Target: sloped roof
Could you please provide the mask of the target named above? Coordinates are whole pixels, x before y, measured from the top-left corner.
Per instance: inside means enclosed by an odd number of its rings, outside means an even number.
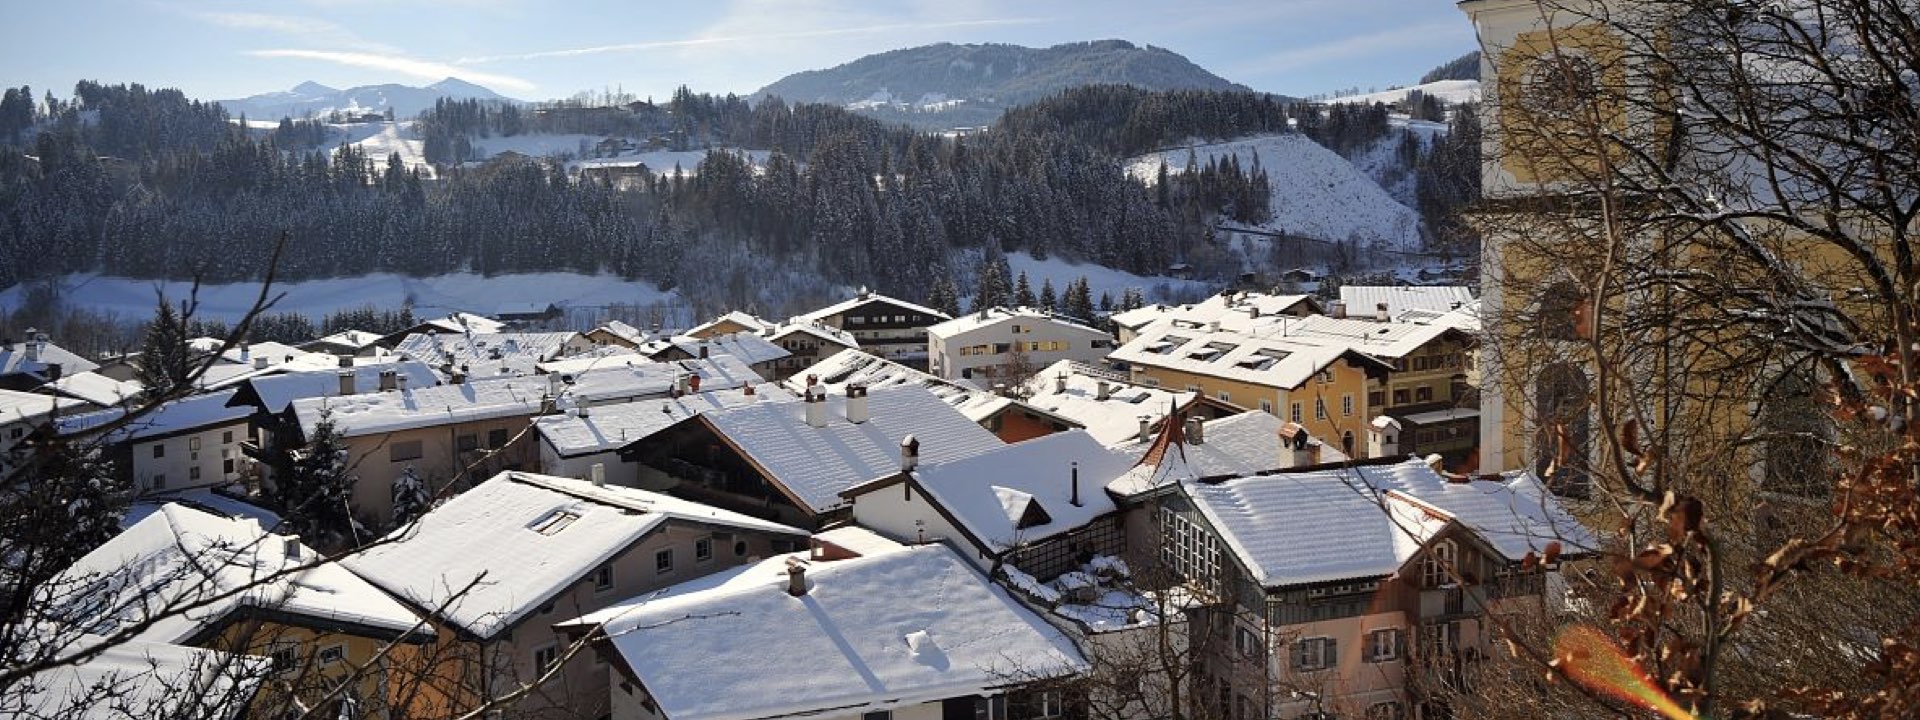
[[[1205,423],[1202,428],[1202,443],[1193,445],[1186,437],[1183,424],[1178,422],[1163,426],[1161,432],[1145,444],[1133,439],[1114,446],[1141,458],[1141,463],[1107,487],[1122,496],[1130,496],[1183,481],[1207,479],[1270,472],[1293,467],[1292,449],[1282,444],[1280,432],[1289,424],[1265,412],[1250,411]],[[1320,463],[1343,462],[1348,459],[1340,450],[1311,437]]]
[[[939,310],[920,305],[877,293],[863,292],[857,296],[799,316],[799,318],[807,320],[819,320],[841,314],[864,305],[877,303],[888,304],[905,309],[943,319],[952,319],[950,315]]]
[[[1103,487],[1127,472],[1134,462],[1127,454],[1107,449],[1084,431],[1067,431],[1021,442],[957,460],[920,465],[914,474],[919,486],[954,517],[966,531],[996,553],[1083,527],[1093,520],[1117,510]],[[1042,515],[1030,515],[1036,506],[1047,521],[1022,528],[1023,519],[1040,519]],[[1073,504],[1073,471],[1077,464],[1079,505]]]
[[[123,720],[128,717],[191,718],[198,720],[221,720],[242,717],[268,673],[270,661],[263,657],[239,655],[173,644],[132,641],[110,644],[87,660],[38,672],[14,686],[20,693],[9,698],[8,707],[26,718],[60,718],[64,720]],[[107,642],[105,638],[82,638],[75,649],[88,648]]]
[[[846,385],[859,384],[871,389],[878,388],[916,386],[924,387],[975,422],[981,422],[1002,410],[1015,401],[985,391],[966,387],[890,360],[855,349],[847,349],[822,359],[811,366],[796,373],[783,382],[783,386],[795,394],[805,393],[807,378],[816,378],[820,381],[814,390],[832,395],[843,395]]]
[[[676,348],[693,357],[700,357],[703,347],[709,355],[729,355],[749,364],[757,364],[789,357],[791,353],[756,333],[748,330],[704,339],[685,335],[672,337],[665,341],[665,346]],[[652,352],[657,356],[664,347]]]
[[[381,544],[346,558],[343,563],[372,582],[419,607],[438,610],[446,621],[480,638],[490,638],[514,626],[546,602],[668,521],[691,522],[805,537],[803,530],[654,492],[529,473],[504,472],[443,503]]]
[[[818,514],[846,504],[837,493],[856,484],[899,472],[900,442],[910,434],[920,441],[922,463],[944,462],[1004,446],[999,439],[923,387],[891,387],[872,390],[868,397],[870,420],[857,424],[847,421],[844,395],[835,395],[824,401],[827,426],[818,428],[807,425],[804,399],[768,400],[705,413],[701,419],[726,438],[804,506]]]
[[[1470,339],[1466,334],[1447,324],[1399,322],[1394,321],[1382,322],[1352,318],[1335,318],[1324,316],[1312,316],[1297,319],[1285,325],[1278,336],[1343,345],[1371,356],[1387,358],[1403,358],[1439,338],[1450,335],[1462,340]]]
[[[1372,318],[1379,303],[1387,304],[1390,318],[1397,318],[1402,312],[1418,310],[1446,313],[1474,300],[1471,289],[1463,286],[1401,286],[1395,285],[1379,286],[1343,285],[1339,288],[1341,301],[1345,304],[1350,316]]]
[[[928,327],[927,332],[929,336],[946,338],[1002,323],[1019,322],[1029,324],[1040,323],[1055,326],[1059,329],[1104,337],[1108,337],[1108,333],[1067,317],[1043,310],[1026,307],[1008,308],[996,307],[966,314]]]
[[[1158,367],[1263,386],[1290,389],[1299,387],[1323,369],[1344,358],[1363,364],[1388,369],[1383,363],[1340,344],[1289,338],[1255,336],[1226,330],[1210,330],[1205,326],[1195,327],[1182,321],[1164,321],[1143,329],[1137,337],[1111,353],[1109,359],[1150,367]]]
[[[688,330],[686,334],[693,335],[713,327],[723,322],[730,321],[752,331],[760,331],[772,328],[774,323],[742,311],[730,311],[714,319],[696,326]]]
[[[350,329],[334,333],[303,344],[308,346],[324,344],[360,349],[376,344],[383,336],[370,332]]]
[[[251,415],[251,408],[227,406],[237,391],[230,391],[190,396],[164,403],[154,410],[112,431],[102,438],[102,442],[115,443],[165,436],[188,431],[244,422]],[[126,408],[112,408],[83,414],[62,417],[57,422],[58,433],[67,435],[85,432],[119,419],[126,415]]]
[[[72,411],[89,409],[89,403],[81,400],[36,393],[23,392],[0,389],[0,424],[10,424],[22,421],[40,422],[56,412],[63,415]]]
[[[777,324],[761,332],[769,341],[776,342],[796,333],[810,335],[821,340],[849,348],[859,348],[856,338],[849,332],[808,319],[795,319]]]
[[[1081,424],[1096,440],[1109,445],[1127,442],[1137,437],[1139,417],[1146,416],[1156,422],[1174,409],[1186,406],[1198,393],[1169,391],[1165,389],[1132,384],[1121,375],[1070,360],[1062,360],[1038,372],[1027,384],[1027,404]],[[1098,399],[1101,382],[1106,382],[1109,394],[1106,400]],[[1065,376],[1064,392],[1060,387],[1060,376]]]
[[[96,371],[99,365],[50,342],[41,343],[35,360],[27,359],[27,341],[15,341],[9,344],[0,345],[0,376],[26,374],[42,380],[47,379],[49,365],[60,364],[63,374]]]
[[[698,413],[754,402],[757,397],[744,394],[740,388],[701,391],[677,398],[663,398],[591,407],[586,417],[571,413],[543,416],[535,420],[534,429],[562,457],[572,457],[616,450],[632,442],[642,440]],[[780,391],[771,387],[756,388],[756,394]]]
[[[1179,320],[1202,324],[1219,321],[1227,329],[1245,329],[1244,325],[1254,320],[1294,312],[1301,309],[1318,310],[1317,302],[1310,295],[1298,294],[1274,295],[1250,292],[1228,292],[1218,294],[1200,302],[1184,305],[1150,305],[1114,314],[1111,318],[1117,325],[1137,330],[1160,320]]]
[[[470,376],[518,374],[534,374],[536,364],[559,358],[566,350],[566,343],[576,337],[576,332],[476,333],[468,334],[415,333],[407,336],[392,348],[396,354],[436,365],[450,364],[468,367]]]
[[[618,320],[611,320],[595,329],[605,332],[629,343],[638,344],[645,342],[647,338],[646,333],[633,326]]]
[[[357,364],[351,368],[339,368],[265,375],[247,379],[235,402],[257,402],[270,413],[281,413],[296,400],[305,398],[335,397],[341,395],[340,371],[349,369],[355,376],[354,388],[359,392],[377,391],[380,373],[388,369],[406,377],[409,388],[426,388],[438,384],[439,379],[427,364],[416,361],[389,359],[378,363]]]
[[[83,557],[45,587],[94,587],[97,591],[86,593],[86,607],[56,608],[66,622],[82,623],[88,632],[110,635],[125,625],[154,619],[136,639],[179,644],[220,626],[230,614],[246,606],[331,622],[342,622],[399,636],[404,634],[431,635],[413,612],[338,563],[320,562],[318,553],[289,538],[267,534],[254,520],[225,518],[177,504],[168,504]],[[188,613],[169,609],[204,603]],[[289,557],[288,548],[296,548],[298,555]]]
[[[89,371],[71,374],[37,388],[36,392],[51,394],[82,400],[97,406],[106,407],[118,406],[139,396],[145,388],[138,380],[119,381],[98,373]]]
[[[788,595],[786,577],[760,576],[758,581],[640,603],[606,624],[607,635],[666,717],[676,720],[735,720],[831,712],[850,714],[898,708],[952,697],[979,694],[1016,682],[1011,676],[1042,678],[1084,672],[1090,667],[1069,638],[1018,603],[944,545],[933,544],[873,556],[808,565],[804,596]]]

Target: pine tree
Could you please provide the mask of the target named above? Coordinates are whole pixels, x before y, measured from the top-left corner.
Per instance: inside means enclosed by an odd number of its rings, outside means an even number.
[[[956,315],[960,313],[956,288],[950,276],[941,274],[935,281],[929,291],[927,301],[930,306],[949,315]]]
[[[1051,312],[1057,312],[1059,308],[1058,297],[1049,277],[1043,280],[1041,291],[1038,297],[1039,304],[1041,309]]]
[[[1004,261],[989,260],[983,263],[980,273],[979,287],[973,299],[971,310],[977,312],[990,308],[1003,306],[1007,303],[1009,292]]]
[[[1110,312],[1114,310],[1113,299],[1109,291],[1103,291],[1100,298],[1099,305],[1099,309],[1103,312]]]
[[[430,509],[432,496],[426,482],[419,477],[414,466],[408,465],[401,476],[396,478],[392,490],[392,522],[395,527],[402,526],[412,521]]]
[[[1018,275],[1014,291],[1014,304],[1021,307],[1032,307],[1036,304],[1037,300],[1032,290],[1027,274],[1023,271]]]
[[[1094,315],[1089,281],[1084,276],[1070,284],[1065,301],[1065,314],[1079,319],[1091,319]]]
[[[184,391],[191,378],[194,364],[185,326],[169,302],[163,296],[158,303],[155,317],[148,325],[143,341],[137,376],[151,397],[162,397]]]
[[[306,447],[295,455],[290,469],[274,486],[274,503],[286,524],[317,547],[338,547],[354,538],[354,524],[348,505],[354,479],[347,466],[347,450],[328,411],[323,411]]]

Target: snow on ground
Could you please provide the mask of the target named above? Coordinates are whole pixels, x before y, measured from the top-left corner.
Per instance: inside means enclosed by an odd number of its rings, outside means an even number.
[[[1037,295],[1045,280],[1051,280],[1057,294],[1064,293],[1067,284],[1084,276],[1088,279],[1093,300],[1097,304],[1103,293],[1110,294],[1115,303],[1119,302],[1126,288],[1139,288],[1150,302],[1184,301],[1189,298],[1203,297],[1213,292],[1211,286],[1203,282],[1162,277],[1142,276],[1095,264],[1075,264],[1056,257],[1038,261],[1025,252],[1006,253],[1006,259],[1015,278],[1022,272],[1027,273],[1031,288]]]
[[[1135,177],[1152,184],[1163,160],[1171,172],[1183,172],[1190,150],[1201,167],[1213,158],[1237,156],[1242,169],[1250,168],[1256,155],[1270,179],[1273,219],[1255,229],[1280,232],[1331,241],[1357,240],[1364,246],[1377,241],[1409,251],[1419,246],[1419,216],[1346,159],[1299,133],[1250,137],[1231,141],[1172,148],[1128,159],[1127,171]]]
[[[709,151],[703,149],[682,151],[664,150],[654,150],[608,158],[594,158],[579,161],[573,164],[575,168],[608,167],[628,167],[643,164],[657,174],[670,174],[677,163],[685,175],[692,175]],[[742,150],[731,148],[715,148],[724,151],[738,153],[744,152],[756,168],[763,168],[771,154],[769,150]]]
[[[1402,164],[1398,153],[1409,132],[1419,141],[1423,149],[1431,146],[1435,139],[1448,131],[1444,123],[1413,119],[1401,114],[1393,114],[1389,119],[1391,129],[1387,135],[1349,158],[1351,163],[1385,189],[1394,199],[1411,208],[1416,204],[1416,182],[1413,171]]]
[[[1327,100],[1327,104],[1346,103],[1362,104],[1385,103],[1397,103],[1405,99],[1410,91],[1419,90],[1448,103],[1477,102],[1481,99],[1481,85],[1479,80],[1443,80],[1413,86],[1365,94],[1338,97]]]
[[[616,276],[563,273],[534,273],[485,277],[467,272],[419,279],[384,273],[357,277],[305,281],[280,285],[277,289],[287,294],[272,312],[299,312],[318,322],[324,314],[370,305],[384,309],[398,309],[411,300],[417,315],[436,314],[458,310],[489,314],[518,305],[549,302],[564,307],[602,306],[617,303],[643,305],[678,299],[647,282],[625,280]],[[63,277],[61,295],[70,306],[83,307],[137,321],[152,316],[158,286],[175,302],[186,298],[191,284],[183,281],[167,282],[80,274]],[[200,318],[235,320],[251,305],[259,290],[257,283],[204,285],[199,290]],[[26,287],[20,285],[0,292],[0,307],[19,307]]]
[[[399,153],[404,164],[410,168],[420,168],[425,177],[434,177],[432,165],[428,164],[424,156],[424,141],[417,138],[413,121],[350,124],[329,126],[347,134],[347,142],[355,145],[375,161],[377,167],[384,168],[386,160],[392,153]]]

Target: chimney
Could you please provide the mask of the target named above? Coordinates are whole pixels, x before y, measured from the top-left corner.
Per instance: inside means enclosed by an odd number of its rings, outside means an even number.
[[[408,376],[400,374],[395,370],[395,381],[396,389],[402,392],[406,392],[409,378]]]
[[[822,428],[826,426],[827,422],[825,402],[826,398],[823,393],[816,393],[809,389],[802,400],[805,407],[805,418],[808,425],[815,428]]]
[[[564,381],[561,375],[557,373],[550,373],[546,376],[548,385],[547,392],[549,396],[556,397],[560,396],[565,390]]]
[[[700,392],[702,377],[696,373],[690,373],[688,376],[688,383],[689,393],[696,393]]]
[[[252,365],[255,370],[268,368],[270,358],[264,356],[253,357]]]
[[[1151,417],[1142,415],[1138,417],[1138,433],[1137,437],[1139,442],[1144,443],[1150,442],[1152,438],[1151,431]]]
[[[920,443],[915,436],[910,434],[903,438],[900,444],[900,467],[902,473],[912,472],[918,465]]]
[[[698,357],[701,359],[709,359],[709,347],[706,339],[702,338],[698,347]]]
[[[1204,418],[1197,416],[1187,418],[1186,423],[1185,434],[1190,445],[1200,445],[1204,444],[1204,427],[1205,423]]]
[[[743,383],[742,391],[744,396],[748,397],[752,401],[757,401],[759,399],[754,386],[750,383]]]
[[[1389,306],[1387,302],[1376,303],[1375,314],[1375,320],[1381,322],[1386,322],[1390,319]]]
[[[1055,394],[1065,394],[1067,390],[1068,375],[1064,372],[1055,375]]]
[[[1107,401],[1111,396],[1112,390],[1112,386],[1107,380],[1098,380],[1096,388],[1096,400],[1101,401]]]
[[[870,419],[870,412],[868,404],[867,389],[863,384],[849,384],[846,389],[845,413],[848,421],[855,424],[864,423]]]
[[[805,575],[805,563],[795,558],[790,558],[787,564],[788,584],[787,591],[790,596],[799,597],[807,595],[807,589]]]
[[[597,487],[605,487],[605,472],[606,468],[604,463],[595,463],[590,466],[589,478],[592,484]]]
[[[380,370],[378,376],[378,389],[383,392],[397,389],[397,371],[389,368]]]
[[[806,375],[805,383],[805,387],[809,389],[819,384],[819,379],[817,375],[813,374]]]
[[[462,385],[466,383],[467,379],[464,366],[460,369],[449,369],[448,373],[450,384],[457,385]]]
[[[57,382],[63,377],[63,366],[59,363],[47,363],[45,374],[48,382]]]
[[[350,371],[342,371],[338,373],[339,391],[339,395],[351,395],[356,394],[356,385],[357,373]]]
[[[1347,319],[1347,307],[1344,301],[1335,300],[1328,303],[1328,309],[1330,316],[1336,319]]]
[[[1080,498],[1080,489],[1078,467],[1077,461],[1070,463],[1070,475],[1071,489],[1070,504],[1076,507],[1081,507],[1083,504]]]
[[[240,347],[240,353],[239,360],[240,364],[246,364],[251,362],[250,343],[243,342]]]
[[[1317,464],[1319,455],[1311,442],[1310,434],[1301,425],[1289,422],[1282,426],[1280,433],[1280,441],[1284,450],[1289,452],[1289,467],[1297,467]]]
[[[340,355],[337,359],[337,367],[342,368],[349,368],[353,367],[353,361],[351,356],[345,355]]]
[[[29,328],[26,332],[27,336],[25,344],[25,359],[30,362],[37,362],[39,357],[42,343],[41,336],[36,329]]]

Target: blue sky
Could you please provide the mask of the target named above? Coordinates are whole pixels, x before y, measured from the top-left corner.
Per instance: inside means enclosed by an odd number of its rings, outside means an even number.
[[[1474,48],[1472,29],[1447,0],[1024,0],[582,0],[277,0],[270,2],[155,0],[33,0],[0,6],[9,33],[0,47],[0,83],[68,96],[77,79],[178,87],[197,98],[218,99],[286,89],[306,79],[337,87],[387,82],[422,85],[451,74],[521,99],[540,100],[617,87],[638,95],[663,97],[683,83],[699,91],[749,93],[791,72],[833,66],[875,52],[936,42],[999,42],[1035,46],[1112,37],[1165,47],[1224,77],[1259,90],[1300,95],[1410,83],[1429,68]]]

